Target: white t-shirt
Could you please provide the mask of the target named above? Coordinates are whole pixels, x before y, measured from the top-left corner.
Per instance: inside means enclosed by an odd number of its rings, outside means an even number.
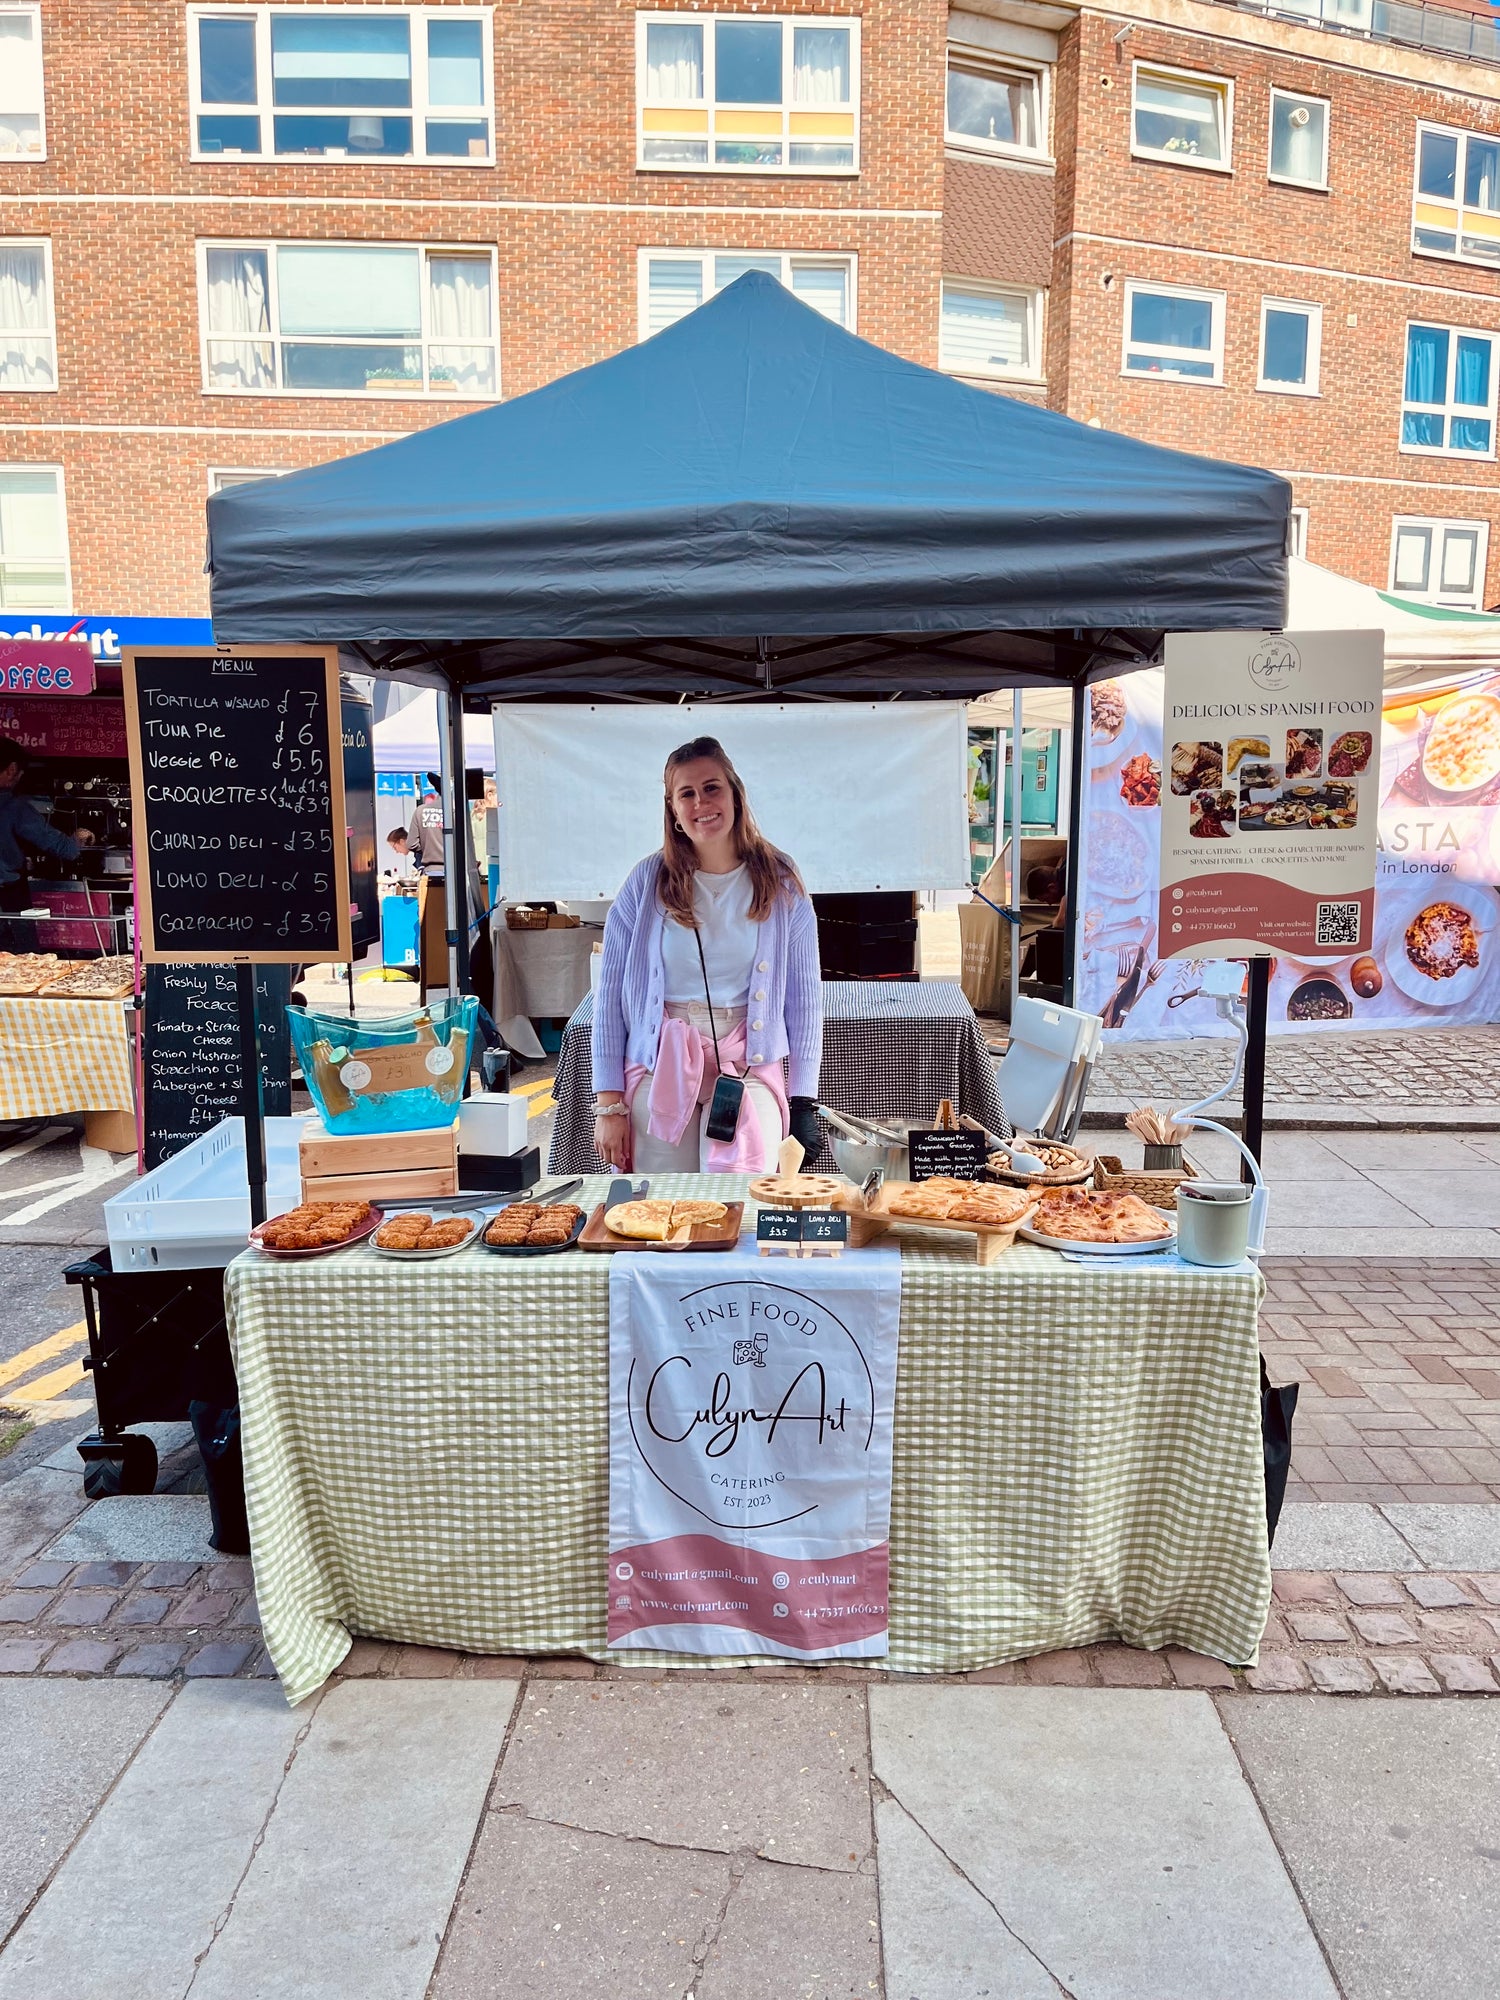
[[[747,868],[744,863],[726,875],[695,873],[694,904],[714,1008],[744,1007],[747,1003],[760,929],[749,917],[752,890]],[[669,1004],[704,1003],[704,976],[693,931],[668,914],[663,931],[664,1000]]]

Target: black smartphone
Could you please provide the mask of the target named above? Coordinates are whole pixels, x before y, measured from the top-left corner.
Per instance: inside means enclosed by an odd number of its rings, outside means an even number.
[[[725,1142],[732,1141],[736,1134],[745,1092],[744,1079],[720,1073],[717,1079],[709,1106],[705,1129],[706,1136],[713,1140]]]

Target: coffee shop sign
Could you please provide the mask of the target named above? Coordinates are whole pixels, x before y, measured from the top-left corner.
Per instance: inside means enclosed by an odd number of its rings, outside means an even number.
[[[87,640],[29,640],[25,641],[0,641],[0,694],[16,695],[35,694],[81,696],[92,692],[96,682],[95,658]]]

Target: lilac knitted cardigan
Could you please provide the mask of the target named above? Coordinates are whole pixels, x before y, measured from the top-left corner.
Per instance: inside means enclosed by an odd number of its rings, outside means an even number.
[[[666,917],[656,890],[663,857],[653,853],[633,868],[608,914],[593,1014],[592,1045],[593,1086],[597,1090],[623,1091],[626,1062],[654,1070],[664,1014],[663,931]],[[807,896],[790,890],[778,897],[768,918],[761,924],[747,1017],[748,1057],[752,1063],[788,1060],[789,1095],[817,1095],[822,1043],[821,979],[815,914]]]

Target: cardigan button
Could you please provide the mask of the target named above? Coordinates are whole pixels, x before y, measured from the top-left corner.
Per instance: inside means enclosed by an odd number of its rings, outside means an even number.
[[[763,1027],[763,1021],[757,1020],[752,1023],[752,1029],[757,1032],[761,1031]]]
[[[758,1001],[764,1000],[766,994],[764,990],[757,990],[752,997]]]
[[[757,969],[762,972],[767,972],[770,968],[768,961],[759,961]]]

